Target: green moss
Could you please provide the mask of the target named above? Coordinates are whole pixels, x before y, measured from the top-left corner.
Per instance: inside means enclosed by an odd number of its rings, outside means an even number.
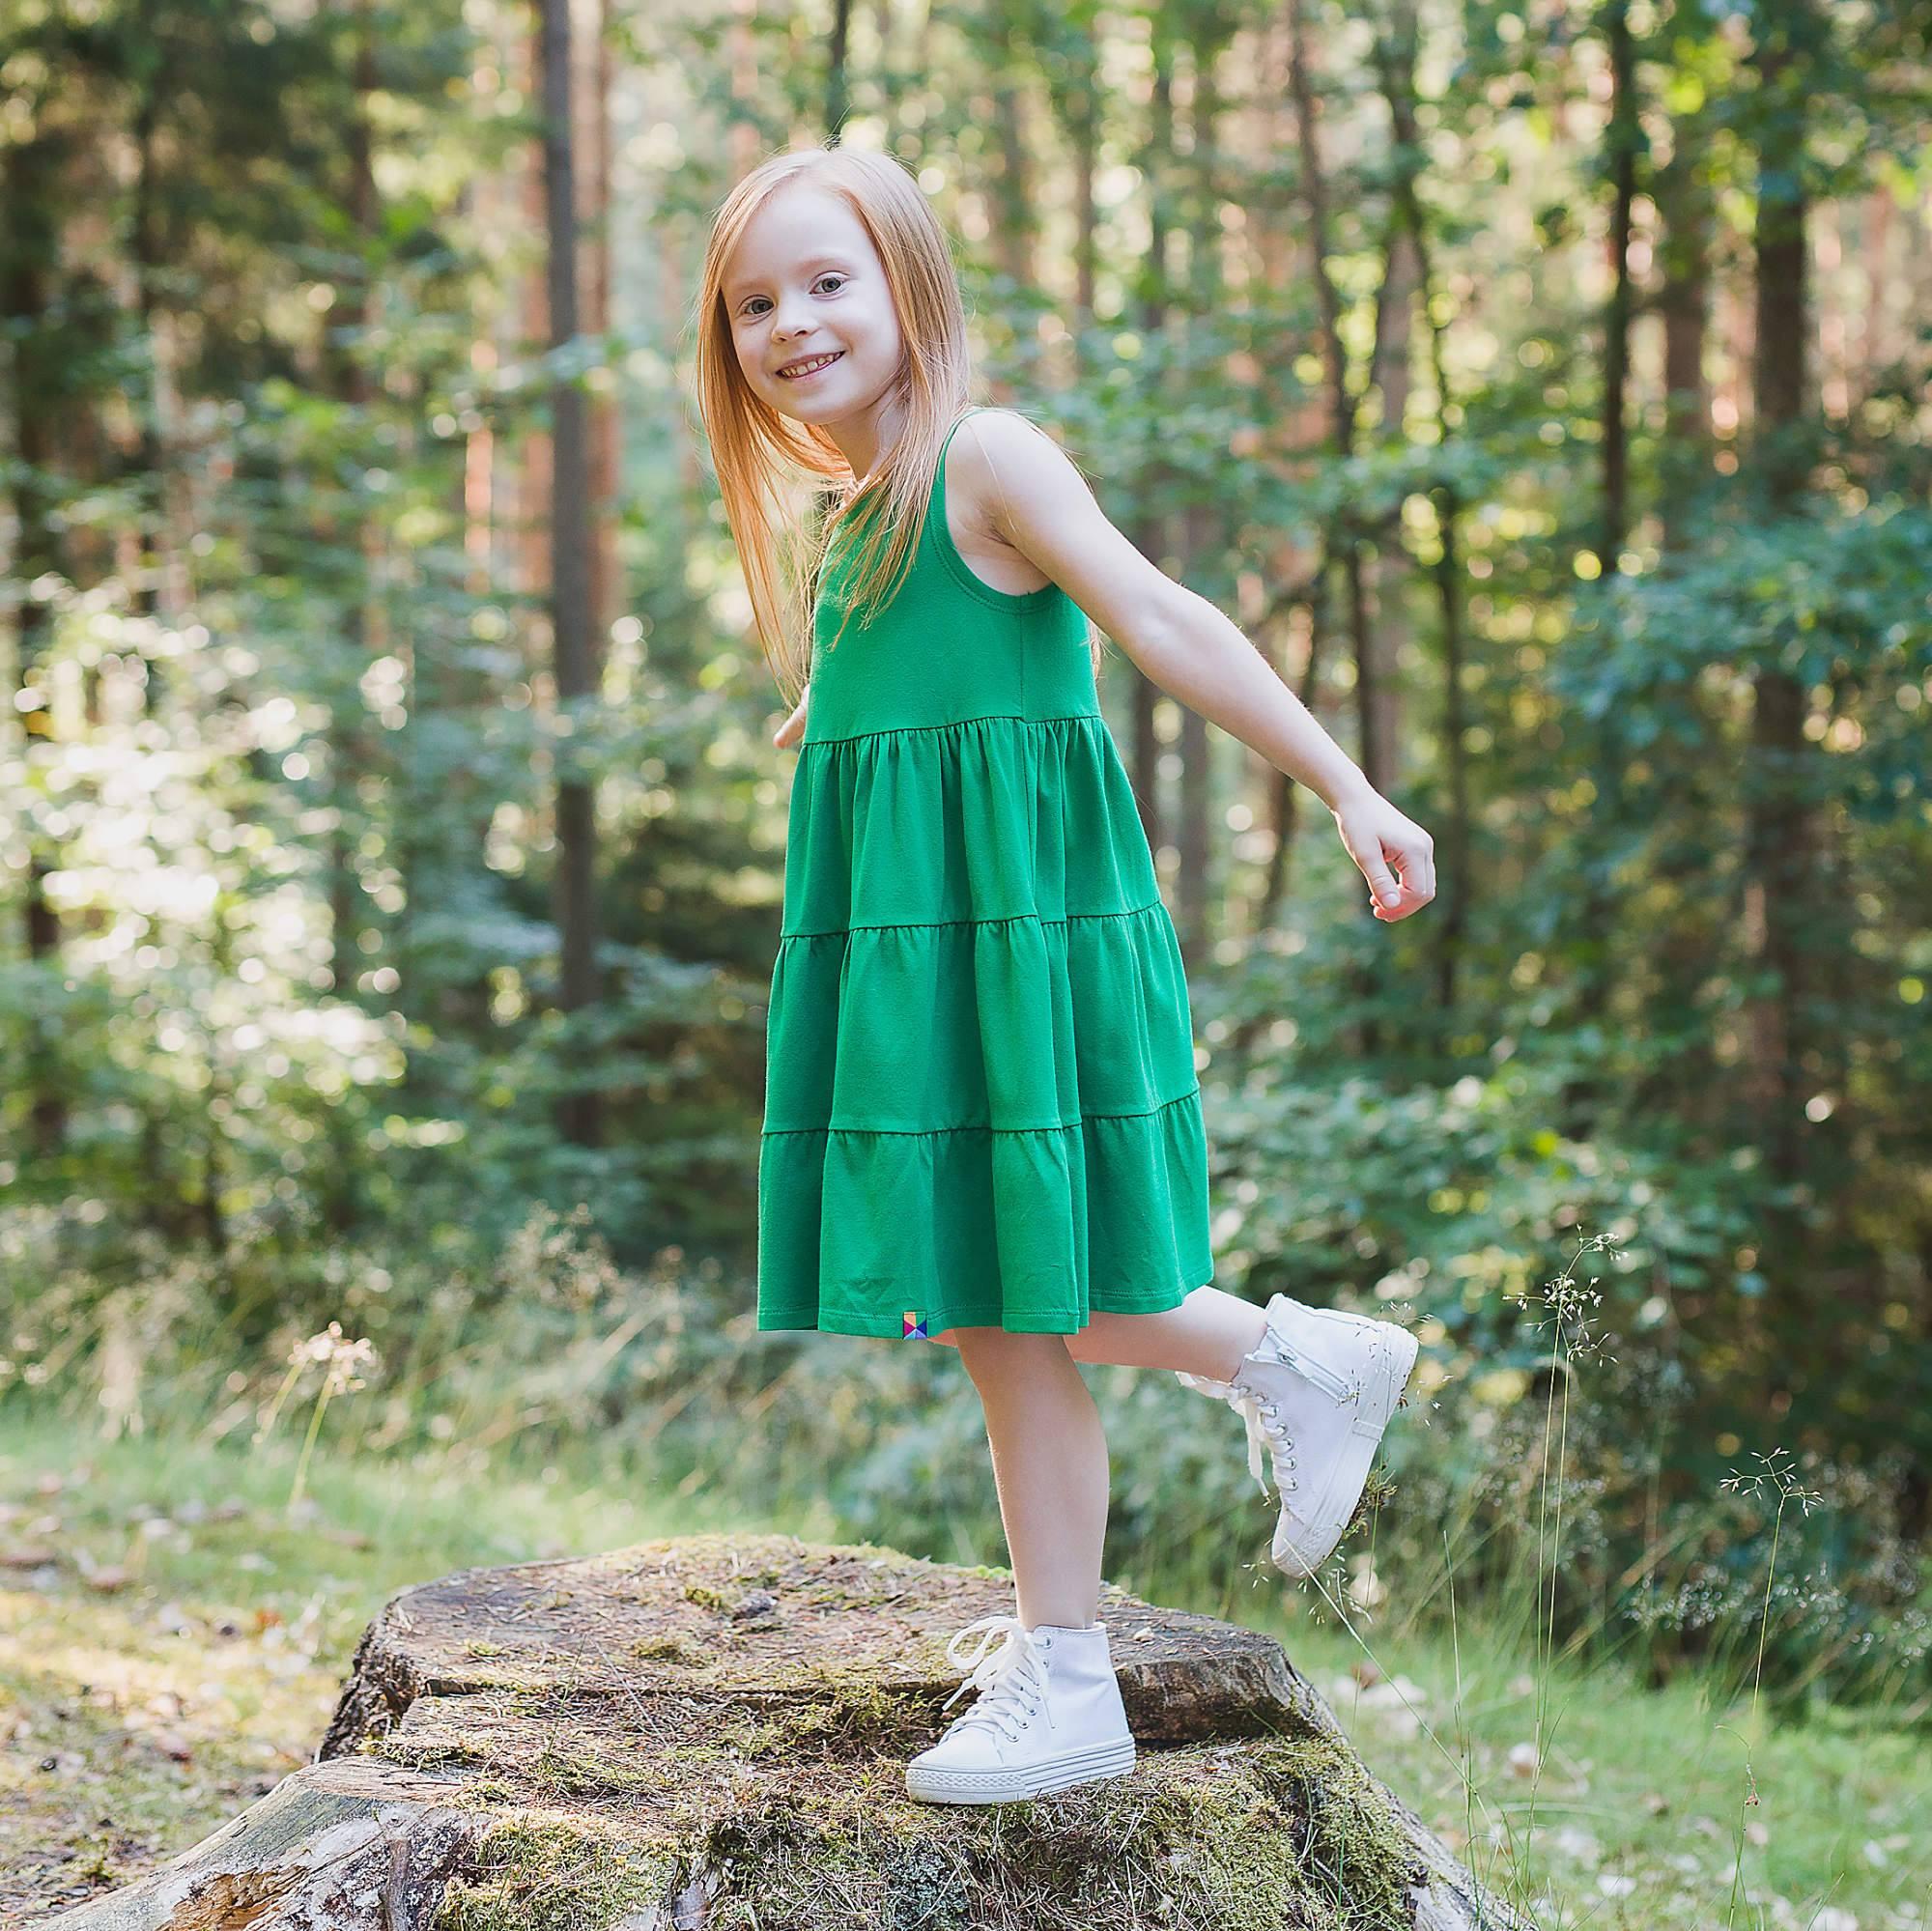
[[[677,1883],[679,1862],[669,1845],[642,1845],[609,1826],[581,1819],[515,1817],[489,1829],[477,1842],[468,1862],[445,1890],[432,1923],[432,1931],[603,1931],[628,1915],[658,1907]]]
[[[453,1807],[461,1809],[497,1810],[517,1802],[519,1795],[514,1785],[504,1779],[492,1776],[483,1776],[467,1780],[449,1802]]]
[[[932,1718],[920,1702],[886,1689],[873,1677],[855,1669],[843,1681],[815,1677],[809,1697],[766,1708],[745,1722],[720,1734],[745,1757],[781,1763],[799,1756],[819,1758],[835,1754],[910,1755],[931,1741]]]
[[[639,1638],[627,1646],[629,1654],[642,1661],[659,1661],[689,1666],[703,1666],[714,1660],[714,1653],[692,1641],[685,1635],[673,1633],[663,1636]]]
[[[1188,1925],[1192,1931],[1407,1931],[1411,1857],[1386,1798],[1343,1742],[1301,1733],[1142,1750],[1133,1775],[1009,1805],[922,1804],[903,1790],[903,1762],[933,1735],[915,1699],[869,1696],[722,1712],[702,1735],[642,1750],[634,1730],[553,1726],[540,1746],[512,1766],[494,1762],[462,1803],[510,1810],[490,1861],[466,1880],[466,1903],[436,1931],[544,1931],[552,1922],[595,1931],[639,1889],[659,1902],[678,1871],[711,1870],[720,1881],[706,1931],[846,1931],[856,1923],[923,1931],[1013,1922],[1035,1931],[1144,1931],[1148,1925]],[[563,1917],[527,1912],[532,1885],[564,1898]],[[414,1751],[391,1739],[387,1754],[430,1768],[453,1753]],[[558,1816],[594,1812],[597,1823],[561,1837]]]
[[[1133,1775],[1014,1804],[928,1806],[906,1797],[899,1762],[879,1762],[714,1821],[702,1848],[703,1860],[728,1874],[706,1922],[715,1931],[751,1931],[781,1922],[790,1931],[839,1931],[856,1922],[906,1931],[962,1931],[985,1923],[1025,1923],[1033,1931],[1135,1931],[1163,1922],[1213,1931],[1321,1926],[1321,1931],[1408,1931],[1408,1852],[1385,1802],[1349,1753],[1325,1739],[1293,1737],[1143,1752]]]

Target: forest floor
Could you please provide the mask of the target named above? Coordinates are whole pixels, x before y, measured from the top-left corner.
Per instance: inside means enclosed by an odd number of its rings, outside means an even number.
[[[314,1754],[362,1630],[394,1590],[466,1567],[593,1552],[673,1533],[740,1528],[840,1540],[835,1524],[781,1521],[715,1494],[653,1499],[571,1468],[520,1466],[504,1448],[468,1472],[319,1457],[293,1510],[294,1454],[143,1436],[109,1443],[14,1406],[0,1423],[0,1925],[29,1924],[136,1879],[219,1827]],[[1827,1711],[1800,1726],[1774,1726],[1744,1698],[1721,1709],[1692,1672],[1647,1691],[1613,1674],[1502,1652],[1465,1608],[1455,1640],[1392,1639],[1310,1624],[1295,1596],[1257,1589],[1242,1621],[1274,1634],[1327,1697],[1370,1766],[1494,1888],[1529,1906],[1543,1927],[1787,1927],[1806,1931],[1932,1931],[1932,1738],[1863,1713]],[[1144,1579],[1118,1573],[1110,1579],[1158,1601]]]

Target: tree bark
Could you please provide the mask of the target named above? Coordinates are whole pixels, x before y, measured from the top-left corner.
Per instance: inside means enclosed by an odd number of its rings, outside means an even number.
[[[1312,712],[1318,696],[1324,594],[1323,549],[1318,541],[1310,568],[1298,573],[1292,546],[1285,538],[1279,547],[1277,567],[1289,582],[1270,596],[1270,608],[1259,629],[1264,639],[1274,628],[1277,615],[1291,620],[1296,608],[1304,614],[1306,639],[1297,695]],[[1288,773],[1269,766],[1264,779],[1264,814],[1271,840],[1253,918],[1256,933],[1273,926],[1286,900],[1292,856],[1297,831],[1300,785]],[[1264,201],[1264,218],[1257,241],[1264,288],[1273,292],[1290,288],[1293,275],[1293,239],[1289,230],[1290,196],[1270,192]],[[1293,110],[1288,79],[1289,47],[1286,22],[1272,22],[1268,41],[1271,56],[1264,94],[1270,118],[1266,132],[1270,149],[1287,145],[1280,119]],[[1296,416],[1320,417],[1324,406],[1318,396],[1298,411],[1282,409],[1264,438],[1264,448],[1289,462],[1319,433],[1312,422],[1296,422]],[[1291,649],[1285,642],[1277,670],[1287,682],[1292,667]],[[1242,1026],[1243,1037],[1258,1029]]]
[[[611,325],[611,93],[613,76],[611,33],[611,0],[590,0],[591,38],[584,60],[582,145],[590,161],[586,170],[583,329],[590,337],[607,337]],[[600,387],[586,398],[591,536],[589,606],[590,675],[594,685],[601,675],[611,628],[622,596],[616,541],[621,458],[621,426],[617,383],[607,365]]]
[[[373,574],[379,539],[366,517],[353,507],[327,535],[338,552],[356,558],[343,611],[343,667],[327,728],[327,767],[333,809],[327,863],[330,929],[331,990],[338,999],[355,1000],[362,955],[359,943],[363,904],[358,857],[368,812],[363,782],[371,758],[359,684],[374,651]],[[347,164],[343,213],[356,250],[352,290],[340,312],[322,316],[320,360],[332,371],[332,388],[355,438],[366,428],[373,392],[359,339],[331,348],[327,338],[338,330],[362,338],[373,318],[377,196],[368,101],[377,85],[372,0],[349,0],[355,22],[351,102],[343,138]],[[335,1237],[347,1236],[358,1214],[358,1163],[347,1111],[330,1107],[325,1122],[329,1153],[316,1183],[322,1222]],[[216,1187],[213,1141],[218,1129],[212,1125],[208,1193],[212,1203]],[[210,1240],[219,1235],[211,1206]]]
[[[1153,67],[1149,139],[1141,166],[1149,196],[1150,245],[1141,286],[1140,331],[1144,344],[1165,344],[1170,299],[1170,229],[1166,181],[1173,155],[1173,34],[1158,12],[1151,23]],[[1131,678],[1133,737],[1129,768],[1143,829],[1151,848],[1157,858],[1165,838],[1159,781],[1160,748],[1154,716],[1161,693],[1137,667]],[[1157,562],[1167,554],[1166,522],[1149,503],[1137,518],[1130,535],[1138,548]],[[1162,463],[1156,449],[1142,469],[1142,486],[1150,500],[1163,484]]]
[[[1594,546],[1601,580],[1618,576],[1628,530],[1628,403],[1632,309],[1630,248],[1640,127],[1628,0],[1607,0],[1599,16],[1607,48],[1611,89],[1610,112],[1605,135],[1612,191],[1607,241],[1611,281],[1604,324],[1599,529]],[[1615,940],[1620,922],[1619,899],[1599,839],[1584,871],[1574,962],[1574,1005],[1578,1018],[1605,1031],[1617,978]],[[1596,821],[1614,838],[1625,819],[1623,776],[1626,756],[1623,712],[1613,706],[1597,724],[1593,780],[1600,804]],[[1603,1096],[1602,1078],[1587,1070],[1567,1081],[1561,1090],[1559,1132],[1587,1135]],[[1596,648],[1586,633],[1579,647]]]
[[[583,715],[594,693],[590,600],[591,569],[590,479],[583,389],[574,381],[558,379],[552,387],[551,610],[554,680],[559,711]],[[576,203],[570,0],[543,0],[541,55],[548,253],[546,284],[551,350],[562,350],[579,336],[579,240]],[[594,792],[590,781],[566,770],[573,738],[560,739],[556,791],[557,859],[555,915],[560,952],[559,1003],[565,1013],[580,1014],[597,1001]],[[598,1095],[578,1066],[558,1107],[558,1129],[576,1145],[596,1145],[601,1137],[602,1111]]]
[[[1437,523],[1437,551],[1432,569],[1441,635],[1443,689],[1443,759],[1448,775],[1449,815],[1440,841],[1441,912],[1436,967],[1438,1008],[1447,1014],[1456,1008],[1460,966],[1467,936],[1473,882],[1470,875],[1471,836],[1463,660],[1463,585],[1459,534],[1460,500],[1454,483],[1441,482],[1430,493]],[[1448,450],[1460,420],[1460,407],[1452,391],[1445,348],[1446,323],[1438,316],[1433,241],[1418,186],[1422,150],[1415,111],[1414,73],[1417,22],[1414,7],[1405,2],[1394,15],[1398,30],[1378,36],[1378,70],[1400,159],[1393,173],[1392,191],[1414,254],[1417,289],[1428,335],[1439,450]]]
[[[1213,366],[1211,343],[1223,304],[1219,202],[1214,164],[1222,109],[1214,67],[1227,29],[1222,18],[1211,14],[1204,18],[1191,44],[1192,220],[1189,235],[1191,333],[1199,345],[1190,358],[1192,368],[1218,389],[1222,372]],[[1183,704],[1181,714],[1176,923],[1183,957],[1190,971],[1200,968],[1211,940],[1207,910],[1212,898],[1213,863],[1209,834],[1213,795],[1212,749],[1205,717]],[[1216,531],[1210,508],[1196,502],[1183,515],[1185,566],[1194,574]]]
[[[842,128],[850,106],[848,71],[851,16],[851,0],[834,0],[832,26],[828,42],[828,77],[826,118],[830,145],[836,145],[842,135]]]
[[[53,309],[60,270],[60,200],[57,152],[49,138],[36,134],[14,145],[3,156],[7,217],[0,225],[0,311],[6,322],[14,427],[13,574],[24,587],[15,617],[17,684],[11,709],[26,740],[28,756],[53,737],[53,716],[39,667],[51,639],[52,606],[32,587],[41,577],[58,578],[63,561],[56,524],[55,460],[60,446],[60,329]],[[54,1028],[36,1025],[20,1075],[29,1097],[30,1133],[36,1157],[51,1160],[67,1146],[69,1116]],[[38,967],[54,960],[61,947],[60,920],[47,895],[46,882],[58,864],[29,821],[21,899],[25,955]]]
[[[1747,943],[1754,966],[1769,981],[1748,1005],[1748,1096],[1772,1177],[1783,1190],[1799,1187],[1804,1172],[1803,1017],[1807,994],[1804,924],[1814,913],[1815,825],[1807,799],[1811,761],[1804,732],[1807,694],[1794,672],[1767,661],[1754,671],[1746,861]],[[1761,121],[1755,255],[1754,464],[1773,513],[1792,510],[1805,486],[1805,458],[1799,440],[1808,405],[1807,344],[1809,322],[1804,81],[1799,47],[1813,26],[1807,0],[1780,0],[1765,10],[1762,37],[1753,56],[1765,106]],[[1791,1274],[1802,1267],[1802,1217],[1792,1200],[1779,1212],[1781,1235],[1770,1263]]]
[[[1662,229],[1660,254],[1662,281],[1657,304],[1662,321],[1666,436],[1662,467],[1662,545],[1666,552],[1682,551],[1690,539],[1690,504],[1710,474],[1710,396],[1703,368],[1709,311],[1710,191],[1699,177],[1704,133],[1698,116],[1686,112],[1671,123],[1671,159],[1656,174],[1656,197]]]
[[[1596,547],[1601,572],[1605,578],[1618,572],[1629,523],[1627,399],[1632,301],[1630,245],[1640,132],[1634,76],[1634,51],[1627,0],[1608,0],[1602,15],[1609,55],[1612,93],[1608,135],[1613,188],[1609,237],[1611,286],[1605,323],[1602,460],[1602,528]]]
[[[1039,284],[1035,252],[1038,230],[1037,198],[1033,182],[1032,155],[1026,125],[1026,98],[1019,76],[1027,70],[1021,26],[1023,17],[1022,0],[992,0],[991,26],[994,37],[992,93],[1000,166],[995,188],[997,214],[992,241],[999,270],[1009,278],[1016,290],[1032,291]]]
[[[1288,0],[1290,88],[1295,106],[1302,188],[1309,214],[1311,255],[1321,319],[1321,341],[1329,400],[1331,454],[1341,461],[1354,453],[1358,412],[1349,387],[1347,349],[1342,335],[1340,295],[1332,272],[1328,187],[1317,128],[1317,102],[1310,61],[1304,0]],[[1361,535],[1344,518],[1342,528],[1326,540],[1317,578],[1324,581],[1331,557],[1340,560],[1355,664],[1358,728],[1357,764],[1378,789],[1381,764],[1375,696],[1377,665],[1371,626]],[[1353,1027],[1352,1049],[1365,1059],[1378,1051],[1379,1029],[1371,1017]],[[1352,975],[1356,995],[1365,1002],[1373,989],[1373,966],[1365,961]],[[1318,599],[1316,620],[1326,607]]]

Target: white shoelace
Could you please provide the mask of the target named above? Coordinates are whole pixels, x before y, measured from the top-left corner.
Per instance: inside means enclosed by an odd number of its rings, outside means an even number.
[[[993,1614],[967,1625],[948,1640],[948,1663],[968,1673],[941,1709],[946,1709],[970,1688],[980,1690],[979,1701],[954,1724],[955,1729],[981,1723],[1009,1742],[1017,1734],[1008,1726],[1018,1716],[1022,1722],[1037,1710],[1044,1712],[1050,1728],[1053,1717],[1045,1695],[1043,1661],[1037,1639],[1016,1615]],[[961,1647],[978,1632],[980,1640],[969,1656]]]
[[[1269,1491],[1263,1474],[1264,1447],[1272,1429],[1280,1429],[1280,1418],[1272,1404],[1256,1394],[1236,1392],[1229,1403],[1243,1417],[1247,1435],[1247,1460],[1249,1470],[1264,1497]],[[1280,1445],[1286,1450],[1293,1447],[1293,1438],[1283,1434]],[[1290,1455],[1286,1466],[1294,1467],[1293,1458]],[[1267,1419],[1264,1422],[1264,1409]]]

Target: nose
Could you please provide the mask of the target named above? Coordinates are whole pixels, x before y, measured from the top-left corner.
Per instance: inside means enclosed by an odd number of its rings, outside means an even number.
[[[774,333],[778,338],[786,341],[810,332],[812,323],[809,308],[803,315],[797,311],[806,304],[803,297],[784,296],[781,298],[776,312]]]

